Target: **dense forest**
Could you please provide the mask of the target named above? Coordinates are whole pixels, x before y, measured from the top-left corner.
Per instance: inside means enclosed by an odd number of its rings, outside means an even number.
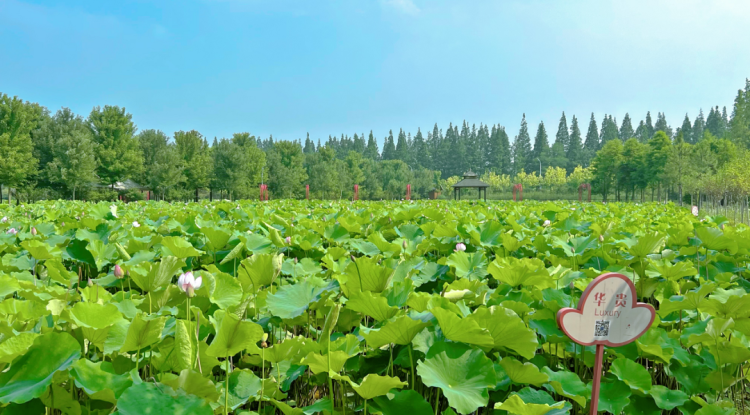
[[[512,140],[504,126],[466,123],[411,133],[400,130],[385,137],[381,150],[373,133],[331,136],[324,142],[307,137],[296,141],[277,141],[270,137],[262,139],[245,132],[225,138],[210,140],[197,131],[177,131],[171,137],[159,130],[138,130],[126,108],[115,106],[96,107],[85,118],[64,107],[52,114],[46,107],[0,93],[0,181],[9,199],[24,200],[67,198],[92,200],[113,199],[119,196],[114,185],[130,179],[159,199],[184,200],[199,198],[258,198],[260,183],[267,183],[271,198],[305,198],[305,184],[309,184],[312,198],[352,198],[353,184],[360,184],[360,199],[402,199],[407,184],[412,184],[412,197],[424,199],[433,188],[447,192],[466,170],[474,170],[491,185],[493,193],[507,192],[514,183],[548,192],[574,193],[580,184],[589,182],[604,200],[662,200],[676,197],[685,199],[696,194],[722,195],[729,193],[746,196],[750,190],[750,155],[750,79],[739,91],[729,114],[727,107],[711,107],[706,116],[701,109],[693,120],[686,114],[680,127],[669,126],[664,113],[658,112],[655,121],[650,112],[637,124],[627,113],[620,122],[611,115],[605,115],[600,124],[592,113],[588,122],[562,114],[553,138],[542,121],[532,137],[524,115]],[[142,191],[130,190],[125,196],[131,199],[144,198]]]

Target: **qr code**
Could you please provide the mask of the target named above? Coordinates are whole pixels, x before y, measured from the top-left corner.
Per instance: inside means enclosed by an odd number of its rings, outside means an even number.
[[[595,337],[607,337],[609,333],[610,321],[604,320],[598,320],[600,321],[596,321],[595,332]]]

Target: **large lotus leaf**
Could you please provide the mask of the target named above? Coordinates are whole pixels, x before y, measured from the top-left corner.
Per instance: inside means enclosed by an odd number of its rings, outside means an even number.
[[[360,291],[371,291],[377,293],[383,292],[389,287],[395,271],[392,269],[378,263],[379,257],[360,257],[346,267],[346,282],[342,285],[342,289],[348,298],[353,292]]]
[[[598,407],[599,411],[606,411],[613,414],[620,414],[625,407],[629,405],[632,392],[629,386],[623,382],[615,379],[614,381],[606,383],[601,383],[600,394],[600,398]]]
[[[481,347],[492,348],[495,342],[489,332],[485,329],[481,328],[475,320],[468,318],[461,318],[451,311],[440,308],[434,308],[430,310],[437,320],[444,336],[448,339],[458,342],[463,342],[469,344],[475,344]]]
[[[4,276],[0,276],[0,299],[14,293],[20,289],[19,283],[17,279],[6,275],[2,275]]]
[[[161,241],[162,246],[167,249],[162,251],[164,256],[174,256],[181,259],[185,259],[191,257],[199,256],[205,252],[195,249],[191,243],[183,238],[176,236],[169,236],[163,238]]]
[[[703,407],[696,411],[694,415],[732,415],[735,413],[733,408],[725,408],[717,404],[708,405]]]
[[[451,406],[460,413],[466,415],[488,404],[489,399],[488,388],[494,388],[496,383],[495,374],[492,363],[483,352],[460,344],[440,342],[431,347],[425,360],[418,363],[417,371],[423,382],[427,386],[440,388]]]
[[[95,363],[85,359],[80,359],[71,367],[71,374],[77,387],[82,389],[93,399],[106,401],[114,404],[123,392],[133,384],[133,382],[128,374],[117,375],[111,363],[109,362],[99,362]]]
[[[205,377],[200,373],[190,369],[185,369],[181,371],[179,376],[162,382],[176,390],[180,389],[181,390],[188,394],[200,397],[210,402],[216,401],[219,397],[219,394],[214,383],[209,379]]]
[[[536,350],[539,346],[536,333],[525,325],[523,321],[514,311],[505,308],[492,306],[491,308],[480,307],[471,315],[468,318],[477,322],[480,327],[487,330],[490,334],[493,340],[495,348],[505,348],[514,351],[527,359],[531,359],[535,354]]]
[[[401,316],[387,322],[378,329],[372,329],[364,327],[360,327],[360,333],[365,339],[369,347],[379,348],[386,344],[393,343],[401,345],[406,345],[410,344],[416,335],[430,324],[417,320],[415,320],[407,316]]]
[[[541,371],[549,377],[549,384],[556,393],[569,398],[573,400],[582,407],[585,407],[591,392],[587,385],[582,382],[578,375],[572,372],[562,370],[557,372],[553,371],[548,367],[544,367]]]
[[[684,260],[673,263],[670,260],[654,261],[652,259],[650,269],[657,272],[663,278],[670,281],[676,281],[686,277],[695,275],[699,272],[697,270],[690,261]]]
[[[451,254],[447,259],[445,264],[453,268],[457,278],[480,279],[484,278],[487,274],[487,260],[483,253],[479,252],[471,253],[460,251]]]
[[[57,259],[52,259],[46,261],[44,265],[47,270],[47,274],[51,279],[60,283],[67,287],[71,286],[75,282],[77,281],[78,277],[74,272],[67,270],[61,261]]]
[[[210,300],[220,308],[225,309],[236,306],[242,301],[243,291],[242,287],[238,281],[230,275],[222,272],[219,272],[212,276],[214,279],[213,290],[210,295]]]
[[[340,372],[346,362],[350,357],[350,355],[344,351],[331,351],[330,356],[330,372],[329,369],[329,354],[322,355],[314,352],[309,353],[301,362],[303,365],[307,365],[314,374],[334,372]]]
[[[257,348],[257,343],[263,338],[263,328],[259,325],[250,321],[243,320],[231,313],[226,313],[222,318],[220,327],[215,337],[207,350],[208,356],[221,357],[232,356],[243,350],[250,349],[251,351]]]
[[[77,302],[70,311],[70,315],[78,326],[96,329],[102,329],[113,325],[119,320],[123,318],[121,313],[115,305],[110,303],[106,304],[102,304],[86,302]]]
[[[273,364],[277,364],[284,361],[293,359],[298,353],[303,346],[305,337],[300,336],[291,339],[287,339],[280,343],[277,343],[263,350],[262,359]]]
[[[180,371],[186,369],[191,368],[195,359],[195,349],[196,351],[194,335],[188,328],[187,320],[177,320],[175,326],[175,330],[173,346],[168,355],[170,366],[176,371]]]
[[[272,241],[264,236],[256,233],[250,234],[242,234],[238,237],[243,241],[245,247],[254,254],[270,253],[275,251]]]
[[[350,382],[353,388],[362,398],[367,400],[372,399],[378,396],[386,395],[391,389],[397,388],[401,388],[407,385],[407,382],[402,382],[399,378],[387,376],[381,376],[374,374],[368,374],[359,385],[354,382]]]
[[[27,240],[20,243],[21,247],[27,250],[32,257],[39,261],[42,261],[54,258],[58,256],[60,252],[53,252],[53,248],[49,245],[39,240]]]
[[[719,228],[705,227],[699,227],[695,230],[697,238],[701,240],[701,245],[709,249],[717,251],[727,250],[731,254],[736,253],[738,249],[737,242],[733,239],[728,237]]]
[[[148,263],[149,268],[147,273],[141,274],[134,269],[131,273],[131,278],[142,290],[150,292],[155,291],[169,284],[171,280],[182,268],[186,264],[183,260],[173,256],[167,256],[157,263]]]
[[[213,412],[208,402],[198,397],[189,395],[183,396],[171,396],[161,390],[159,386],[151,383],[144,382],[132,386],[125,391],[118,401],[117,405],[120,414],[127,415],[160,414],[183,415],[212,415]]]
[[[363,292],[357,291],[351,293],[351,296],[346,304],[346,308],[362,313],[373,318],[377,321],[381,321],[386,320],[394,316],[399,311],[398,307],[389,306],[387,298],[377,294],[367,291]]]
[[[507,411],[509,414],[522,415],[545,415],[552,411],[563,408],[565,402],[560,402],[552,406],[546,404],[526,403],[519,395],[514,394],[504,401],[505,402],[495,404],[494,408]]]
[[[569,240],[559,237],[553,237],[554,245],[562,248],[566,256],[570,257],[581,256],[586,250],[595,249],[598,245],[596,236],[580,236],[571,238]]]
[[[124,342],[120,349],[121,353],[136,351],[139,349],[143,349],[159,341],[166,322],[166,317],[158,317],[154,318],[148,317],[141,313],[137,315],[129,325],[126,337]]]
[[[706,313],[713,316],[725,319],[736,319],[750,316],[750,295],[745,295],[741,296],[731,295],[723,302],[717,299],[713,298],[703,301],[699,307],[699,311]]]
[[[432,407],[425,399],[422,395],[415,391],[411,390],[402,390],[389,393],[385,396],[381,396],[374,398],[374,402],[373,406],[384,415],[401,415],[405,414],[414,415],[433,415]]]
[[[652,234],[650,235],[646,235],[639,237],[636,243],[628,249],[629,253],[638,259],[645,259],[649,255],[653,253],[657,253],[663,244],[665,239],[664,236],[657,234]]]
[[[618,358],[611,364],[610,372],[624,382],[633,389],[644,393],[650,391],[652,384],[652,380],[650,375],[646,369],[641,365],[627,358]]]
[[[1,343],[0,344],[0,363],[10,363],[18,356],[23,354],[33,345],[34,341],[40,334],[29,332],[22,332],[15,336],[8,338]]]
[[[518,384],[529,384],[537,386],[540,386],[549,381],[549,376],[539,371],[537,367],[531,363],[523,363],[511,357],[504,357],[499,363],[513,383]]]
[[[231,232],[225,229],[219,227],[205,226],[201,228],[201,232],[208,238],[209,244],[212,251],[215,252],[226,246],[231,236]]]
[[[243,287],[246,291],[250,288],[257,291],[262,287],[272,284],[275,279],[281,271],[281,265],[283,262],[283,255],[261,254],[255,254],[250,257],[243,260],[238,270],[238,277]]]
[[[234,370],[229,376],[229,386],[228,407],[234,410],[248,402],[249,399],[253,397],[257,397],[262,388],[262,384],[261,379],[249,370]]]
[[[268,295],[266,302],[269,309],[273,315],[285,319],[291,319],[301,315],[307,310],[310,304],[320,299],[320,296],[326,289],[315,285],[308,280],[292,285],[285,285],[279,288],[275,294]]]
[[[100,270],[114,261],[116,257],[117,251],[115,244],[107,244],[99,240],[94,240],[89,242],[87,248],[94,258],[96,267]]]
[[[542,261],[538,259],[524,258],[520,259],[509,257],[507,258],[499,258],[490,263],[488,270],[491,275],[497,280],[513,287],[526,286],[534,286],[540,289],[550,288],[554,286],[554,282]]]
[[[656,403],[659,408],[666,410],[671,410],[684,404],[689,398],[687,394],[678,390],[671,390],[664,386],[660,385],[655,385],[650,389],[649,393]]]
[[[9,368],[0,375],[0,400],[3,404],[14,403],[24,403],[41,396],[52,382],[53,376],[56,372],[68,369],[81,356],[81,346],[70,334],[63,332],[51,332],[36,338],[33,344],[26,353],[14,361]]]

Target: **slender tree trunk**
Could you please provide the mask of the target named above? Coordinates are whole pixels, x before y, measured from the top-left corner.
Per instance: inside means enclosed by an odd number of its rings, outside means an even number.
[[[197,187],[195,190],[195,202],[197,203],[199,200],[199,190]]]
[[[683,190],[681,182],[679,185],[679,192],[680,206],[683,206]]]
[[[77,200],[75,198],[76,187],[74,185],[73,188],[72,199],[73,201]]]

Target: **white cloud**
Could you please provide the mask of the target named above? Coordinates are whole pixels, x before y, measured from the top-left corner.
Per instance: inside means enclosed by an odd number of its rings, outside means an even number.
[[[419,13],[421,9],[414,4],[413,0],[381,0],[381,6],[392,9],[404,14],[411,15],[415,15]]]

